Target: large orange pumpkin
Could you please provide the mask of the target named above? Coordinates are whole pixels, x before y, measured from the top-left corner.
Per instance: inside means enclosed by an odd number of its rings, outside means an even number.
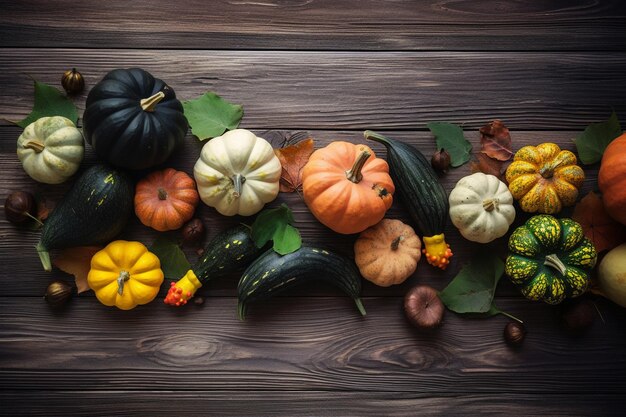
[[[336,141],[314,152],[302,172],[304,200],[312,213],[319,221],[334,231],[343,234],[358,233],[379,222],[392,204],[395,188],[389,173],[389,167],[385,160],[377,158],[372,150],[367,145],[358,145],[341,141]]]
[[[199,197],[194,180],[184,172],[170,168],[160,171],[155,171],[139,181],[136,187],[134,202],[136,215],[144,225],[159,231],[177,230],[186,222],[192,218],[196,207],[199,201]]]
[[[626,225],[626,134],[623,134],[612,141],[605,150],[603,156],[600,167],[598,179],[598,184],[602,194],[602,199],[607,213],[617,221]]]

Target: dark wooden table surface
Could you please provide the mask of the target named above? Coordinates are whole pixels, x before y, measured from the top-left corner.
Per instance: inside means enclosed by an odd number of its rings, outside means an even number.
[[[442,273],[422,262],[407,283],[384,290],[365,283],[363,293],[368,315],[361,319],[350,300],[328,286],[308,286],[251,309],[247,322],[236,318],[236,275],[200,289],[205,305],[174,309],[161,303],[164,291],[154,303],[126,312],[104,307],[89,293],[80,294],[63,312],[53,312],[41,298],[51,279],[73,280],[57,268],[51,273],[42,272],[34,247],[39,233],[14,227],[0,218],[0,414],[53,416],[288,415],[622,415],[626,400],[626,313],[606,300],[594,299],[602,316],[584,336],[571,336],[560,323],[559,309],[525,300],[505,278],[496,293],[499,306],[526,321],[529,332],[523,348],[515,351],[503,344],[502,331],[507,318],[469,319],[448,312],[441,330],[424,336],[406,323],[401,310],[402,295],[415,283],[425,283],[441,290],[479,247],[462,239],[452,225],[445,232],[456,253],[449,268]],[[0,117],[15,120],[26,116],[32,105],[32,78],[57,86],[64,70],[75,66],[86,78],[87,90],[112,68],[140,66],[168,82],[182,99],[191,99],[210,89],[246,108],[241,126],[270,137],[308,130],[319,148],[333,140],[361,141],[363,129],[375,129],[413,144],[429,156],[436,147],[425,123],[443,121],[462,124],[477,153],[479,126],[498,118],[511,127],[514,147],[550,141],[574,150],[572,140],[591,122],[606,119],[613,108],[626,121],[626,3],[619,0],[535,1],[412,1],[286,0],[176,1],[0,1]],[[14,151],[20,128],[0,121],[0,199],[12,190],[26,189],[57,202],[70,185],[46,186],[33,182],[23,171]],[[275,203],[287,202],[293,209],[305,242],[326,245],[351,257],[354,236],[337,236],[318,224],[297,195],[281,195]],[[202,145],[189,134],[184,147],[168,164],[190,173]],[[243,219],[225,219],[204,205],[198,211],[212,234]],[[157,235],[134,221],[122,236],[150,244]],[[471,170],[466,164],[441,179],[447,191]],[[596,187],[597,166],[587,168],[583,194]],[[388,216],[409,221],[403,207],[396,200]],[[85,93],[74,99],[82,114]],[[88,148],[84,167],[96,161]],[[491,244],[494,249],[504,247],[505,238]],[[195,248],[185,248],[192,261]]]

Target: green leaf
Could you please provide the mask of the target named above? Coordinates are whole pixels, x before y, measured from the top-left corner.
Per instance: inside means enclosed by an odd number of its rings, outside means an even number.
[[[431,122],[426,125],[436,138],[437,149],[440,150],[444,149],[449,153],[452,167],[458,167],[464,164],[470,160],[470,153],[472,149],[472,145],[464,138],[462,129],[458,126],[450,123],[442,122]]]
[[[184,113],[191,128],[192,133],[202,141],[208,139],[219,136],[227,130],[232,130],[237,128],[243,116],[243,107],[240,105],[233,104],[223,99],[213,92],[208,91],[203,95],[196,99],[182,102]]]
[[[26,118],[14,123],[23,128],[25,128],[30,124],[43,117],[56,116],[63,116],[70,120],[76,125],[78,118],[77,109],[71,100],[66,97],[60,90],[41,82],[34,80],[34,103],[32,111]]]
[[[251,227],[251,236],[257,247],[261,248],[271,240],[273,241],[273,250],[281,255],[283,255],[294,252],[301,247],[301,237],[298,229],[292,226],[294,220],[292,211],[284,203],[281,206],[276,208],[263,210],[257,217]]]
[[[185,255],[177,243],[164,236],[159,236],[153,243],[149,250],[159,258],[161,264],[161,268],[164,274],[166,279],[177,280],[184,276],[191,266]]]
[[[574,140],[577,149],[578,155],[582,163],[586,165],[592,164],[600,161],[605,149],[611,141],[622,134],[620,123],[614,110],[609,119],[603,122],[590,124],[579,137]]]
[[[489,312],[494,308],[493,301],[495,290],[498,282],[504,271],[504,263],[496,255],[480,254],[472,259],[470,263],[461,269],[459,273],[444,290],[440,292],[439,297],[449,310],[459,313],[485,313]]]

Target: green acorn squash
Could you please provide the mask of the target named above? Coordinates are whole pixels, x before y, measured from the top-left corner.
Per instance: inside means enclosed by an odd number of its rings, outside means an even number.
[[[166,160],[176,148],[181,145],[188,128],[188,124],[183,112],[182,104],[176,98],[174,91],[161,80],[153,77],[150,73],[138,68],[117,69],[110,72],[98,83],[89,92],[83,117],[83,131],[85,139],[94,149],[99,158],[119,167],[134,169],[144,169],[160,164]]]
[[[591,241],[585,237],[581,226],[573,220],[565,218],[559,219],[549,215],[538,215],[531,218],[513,232],[509,240],[509,253],[505,265],[505,272],[515,284],[519,286],[523,295],[532,300],[541,300],[550,304],[558,304],[566,298],[579,296],[587,290],[590,280],[589,273],[596,263],[597,253]]]

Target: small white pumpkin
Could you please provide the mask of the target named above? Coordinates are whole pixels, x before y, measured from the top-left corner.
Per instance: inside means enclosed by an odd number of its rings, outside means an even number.
[[[77,129],[73,122],[63,116],[53,116],[51,117],[43,117],[28,125],[17,140],[17,155],[22,164],[25,171],[30,177],[39,182],[49,184],[59,184],[70,178],[78,169],[84,154],[84,143],[81,131]]]
[[[451,220],[465,238],[471,241],[482,243],[487,243],[506,234],[515,217],[515,209],[513,205],[513,198],[507,186],[495,176],[478,172],[460,179],[450,194],[449,199],[449,212]]]
[[[248,216],[259,212],[265,204],[275,199],[278,194],[282,167],[271,145],[265,140],[244,129],[235,129],[211,140],[203,146],[200,156],[194,167],[194,174],[200,197],[205,204],[216,209],[220,213],[227,216],[239,215]]]

